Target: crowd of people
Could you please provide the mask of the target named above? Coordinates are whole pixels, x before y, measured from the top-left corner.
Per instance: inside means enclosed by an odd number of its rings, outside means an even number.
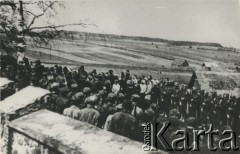
[[[77,120],[89,123],[98,127],[130,138],[139,141],[143,141],[142,126],[148,123],[157,123],[170,122],[173,131],[179,128],[188,130],[197,129],[207,129],[209,124],[213,124],[214,128],[219,129],[226,128],[231,129],[239,135],[240,133],[240,97],[230,96],[229,94],[219,95],[215,92],[209,93],[198,88],[189,88],[187,84],[172,81],[167,78],[153,79],[151,75],[145,76],[132,75],[129,69],[119,75],[110,70],[107,72],[98,72],[95,69],[90,72],[86,72],[84,66],[80,66],[78,70],[74,71],[69,68],[56,65],[52,67],[47,67],[41,64],[41,61],[30,62],[26,59],[15,67],[10,65],[1,65],[1,76],[9,79],[15,81],[15,88],[5,93],[6,97],[11,94],[25,87],[30,85],[48,89],[51,93],[47,98],[46,108],[50,110]]]

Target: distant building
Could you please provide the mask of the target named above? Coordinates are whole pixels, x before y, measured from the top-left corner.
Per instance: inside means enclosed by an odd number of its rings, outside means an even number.
[[[219,67],[217,63],[211,62],[205,62],[202,64],[202,68],[204,68],[206,70],[210,71],[213,69],[211,68],[215,68]]]
[[[187,60],[179,59],[175,59],[174,63],[173,61],[171,65],[174,67],[181,67],[179,68],[184,67],[189,67],[189,64]]]

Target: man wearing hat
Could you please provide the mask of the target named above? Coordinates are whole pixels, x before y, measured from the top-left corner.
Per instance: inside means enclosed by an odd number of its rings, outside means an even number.
[[[136,131],[138,127],[138,124],[136,119],[132,114],[131,116],[130,112],[132,108],[132,104],[127,102],[124,102],[122,108],[123,106],[123,110],[119,112],[116,112],[111,118],[109,122],[108,120],[109,125],[108,127],[109,131],[113,132],[120,135],[133,139],[136,135]]]
[[[128,70],[126,70],[125,77],[125,81],[132,79],[131,78],[130,71]]]
[[[109,93],[107,98],[106,101],[111,104],[116,104],[117,96],[117,95],[113,93]]]
[[[158,85],[158,81],[156,79],[155,81],[154,79],[153,84],[151,95],[151,103],[157,104],[158,100],[160,97],[160,89]]]
[[[41,79],[40,81],[39,79],[39,86],[42,88],[47,89],[47,85],[48,85],[47,81],[45,79]]]
[[[25,56],[24,47],[26,46],[22,43],[19,43],[17,46],[17,52],[18,50],[17,55],[17,62],[19,65],[21,61],[22,63]]]
[[[78,76],[81,77],[82,76],[85,80],[87,78],[88,74],[85,70],[85,67],[84,66],[80,66],[80,68],[78,70]]]
[[[111,118],[110,117],[115,113],[116,109],[111,103],[105,103],[99,110],[101,117],[100,115],[99,122],[99,126],[105,126],[103,127],[107,130],[109,130],[109,123]]]
[[[132,103],[133,109],[131,113],[134,117],[135,117],[140,121],[141,121],[143,117],[142,118],[143,114],[143,109],[139,106],[140,104],[140,96],[136,94],[133,94],[131,99]]]
[[[115,77],[113,74],[113,70],[109,70],[109,74],[108,78],[110,81],[111,85],[115,84],[114,83]]]
[[[91,89],[89,87],[85,87],[83,90],[83,94],[87,97],[91,95]]]
[[[72,83],[74,84],[71,84],[70,88],[71,88],[70,92],[67,94],[67,98],[70,99],[78,92],[78,85],[76,83]]]
[[[56,111],[61,114],[63,113],[63,110],[71,105],[69,99],[65,98],[67,97],[67,94],[69,91],[70,90],[65,87],[63,87],[59,89],[60,95],[61,96],[56,99]]]
[[[73,102],[77,107],[81,109],[85,107],[86,107],[84,103],[84,96],[83,92],[78,92],[72,96],[71,101],[73,101]]]
[[[85,102],[87,105],[87,107],[83,109],[81,109],[78,113],[78,120],[89,123],[93,125],[98,126],[98,123],[100,115],[98,111],[95,108],[95,106],[98,102],[98,96],[96,95],[91,95],[93,96],[89,96],[85,101]]]
[[[59,98],[58,93],[59,93],[58,84],[56,83],[52,83],[50,86],[50,88],[51,94],[49,95],[47,104],[47,106],[48,104],[47,109],[54,112],[57,112],[58,107],[57,106],[56,100]]]
[[[64,115],[74,119],[79,119],[79,114],[80,112],[79,105],[83,103],[81,102],[84,100],[82,100],[84,95],[83,94],[82,92],[80,92],[76,93],[72,98],[72,102],[71,100],[72,104],[71,107],[64,109],[63,114]]]
[[[153,84],[151,80],[148,80],[152,78],[150,78],[149,77],[146,81],[146,87],[145,96],[145,100],[146,98],[149,102],[150,104],[152,90],[153,86]]]

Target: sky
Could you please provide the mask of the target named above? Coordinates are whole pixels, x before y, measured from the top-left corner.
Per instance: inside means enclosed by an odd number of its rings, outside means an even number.
[[[82,27],[71,26],[66,29],[68,30],[73,30],[89,32],[105,33],[134,36],[143,36],[161,38],[173,40],[209,42],[213,42],[220,43],[225,46],[240,48],[240,0],[84,0],[66,0],[65,9],[58,10],[58,14],[54,22],[60,24],[75,23],[81,21],[85,23],[93,23],[97,26],[90,25],[84,28]]]

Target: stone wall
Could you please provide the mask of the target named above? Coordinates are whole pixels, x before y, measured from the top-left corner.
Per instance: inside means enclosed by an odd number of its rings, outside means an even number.
[[[139,154],[148,153],[142,150],[142,144],[138,142],[134,141],[122,136],[106,131],[94,126],[87,123],[75,120],[53,112],[44,109],[22,117],[12,121],[9,125],[11,131],[9,136],[13,139],[9,141],[9,153],[19,154],[23,154],[27,153],[32,154],[38,154],[42,153],[51,154],[59,153],[72,154],[114,154],[126,154],[124,153],[133,154],[137,153]],[[154,152],[163,154],[163,151]]]
[[[61,153],[48,146],[33,139],[29,137],[25,134],[21,134],[21,132],[16,131],[18,130],[12,129],[10,127],[10,135],[9,135],[11,139],[9,141],[9,147],[10,145],[9,153],[16,154],[59,154]]]
[[[0,120],[0,125],[1,139],[0,137],[1,152],[6,153],[7,153],[8,149],[9,130],[9,128],[8,126],[10,122],[11,121],[23,116],[31,113],[35,111],[37,111],[43,108],[44,108],[39,101],[38,101],[34,103],[29,105],[28,106],[18,110],[14,113],[0,113],[0,117],[1,121]]]
[[[8,143],[9,137],[9,128],[8,126],[10,122],[11,121],[18,118],[28,114],[39,110],[45,108],[46,104],[45,105],[41,99],[41,98],[50,92],[47,90],[40,88],[29,86],[9,97],[0,103],[0,134],[1,132],[0,141],[0,153],[4,153],[2,154],[8,153],[8,149],[9,147]],[[20,97],[23,96],[22,98]]]

